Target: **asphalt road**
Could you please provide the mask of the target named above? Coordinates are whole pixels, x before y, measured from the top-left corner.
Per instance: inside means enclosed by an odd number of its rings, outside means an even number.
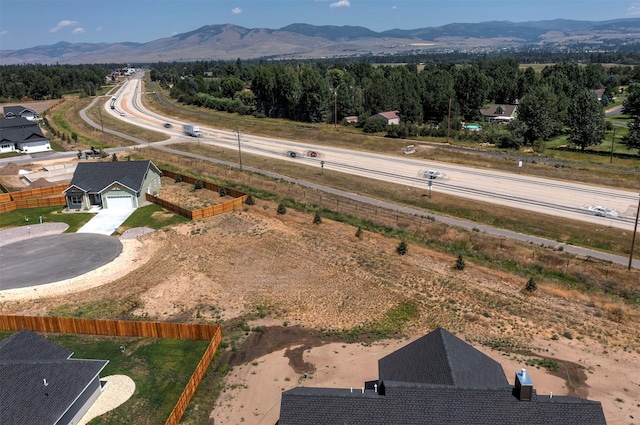
[[[0,247],[0,290],[23,288],[61,281],[81,275],[109,263],[119,256],[123,248],[119,239],[109,236],[94,234],[61,234],[37,237],[16,242]]]
[[[336,171],[428,190],[431,182],[431,191],[450,194],[493,204],[522,209],[584,221],[600,226],[604,222],[611,227],[632,231],[638,202],[638,193],[626,190],[597,186],[597,175],[590,184],[546,179],[527,175],[527,163],[513,160],[513,173],[414,159],[410,155],[402,156],[383,155],[359,151],[242,134],[201,126],[203,136],[198,139],[199,143],[238,149],[238,137],[242,146],[242,153],[249,153],[281,160],[294,161],[313,167],[323,167],[325,171]],[[182,135],[182,123],[172,122],[172,128],[167,129],[162,125],[170,120],[145,108],[142,104],[139,79],[131,79],[120,89],[116,104],[116,110],[112,110],[105,105],[105,111],[132,124],[170,135],[170,140],[151,144],[155,147],[172,143],[193,142],[195,138]],[[609,217],[597,217],[590,208],[600,206],[615,212]],[[424,177],[428,170],[438,171],[439,177],[433,181]],[[125,117],[120,116],[120,111],[125,111]]]

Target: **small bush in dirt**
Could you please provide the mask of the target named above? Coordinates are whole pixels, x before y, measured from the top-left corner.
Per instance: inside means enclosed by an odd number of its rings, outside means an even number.
[[[322,221],[321,216],[317,213],[315,213],[313,220],[313,224],[320,224]]]
[[[219,189],[219,193],[220,197],[225,197],[227,194],[226,188],[222,187]]]
[[[461,254],[459,254],[455,264],[455,268],[458,270],[463,270],[466,268],[466,264]]]
[[[533,277],[530,277],[525,286],[525,291],[531,293],[535,292],[537,289],[537,285]]]
[[[622,309],[618,307],[607,311],[607,318],[612,321],[618,323],[624,323],[625,321],[625,315]]]
[[[245,202],[245,204],[250,205],[255,205],[255,202],[252,196],[252,195],[249,194],[246,199]]]
[[[563,336],[568,339],[573,339],[573,337],[571,333],[567,331],[563,333]]]
[[[280,214],[286,214],[286,210],[287,212],[285,205],[282,203],[280,203],[277,208],[277,213]]]
[[[183,177],[181,175],[177,175],[175,178],[175,183],[179,183],[183,181]]]
[[[113,153],[112,156],[112,162],[117,162],[118,160],[116,153]]]
[[[405,241],[403,239],[398,245],[396,248],[396,252],[401,255],[405,255],[408,251],[408,247]]]
[[[356,232],[355,235],[358,239],[361,239],[363,235],[363,232],[361,227],[358,227]]]
[[[204,183],[202,181],[198,180],[197,180],[194,185],[194,189],[199,190],[204,188]]]

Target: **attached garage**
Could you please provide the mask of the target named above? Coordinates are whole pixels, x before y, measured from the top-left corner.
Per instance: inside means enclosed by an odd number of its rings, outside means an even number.
[[[133,196],[129,195],[111,195],[106,197],[106,208],[111,209],[128,209],[135,208],[133,201]]]

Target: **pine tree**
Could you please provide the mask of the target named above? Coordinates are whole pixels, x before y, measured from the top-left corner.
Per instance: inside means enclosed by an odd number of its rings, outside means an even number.
[[[537,289],[537,285],[533,277],[530,277],[530,278],[525,286],[525,291],[529,292],[530,293],[535,292]]]
[[[315,213],[313,220],[313,224],[320,224],[322,221],[321,216],[317,213]]]
[[[407,254],[408,250],[408,247],[405,241],[403,239],[398,245],[396,248],[396,252],[401,255],[403,255]]]
[[[456,263],[455,264],[455,268],[458,270],[463,270],[466,268],[466,264],[461,254],[460,254],[457,259]]]
[[[287,211],[285,205],[282,203],[280,203],[277,208],[277,213],[282,215],[287,213],[285,212]]]

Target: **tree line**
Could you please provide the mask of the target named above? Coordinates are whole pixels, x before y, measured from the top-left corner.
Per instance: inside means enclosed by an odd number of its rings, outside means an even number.
[[[17,102],[24,99],[37,100],[57,99],[68,93],[78,93],[82,96],[94,96],[99,88],[105,84],[105,79],[116,65],[10,65],[0,67],[0,103]]]
[[[377,66],[367,62],[338,62],[244,63],[240,61],[223,63],[164,64],[151,72],[151,78],[170,89],[171,96],[182,102],[223,111],[307,122],[339,122],[349,116],[355,116],[365,132],[386,131],[388,137],[443,136],[446,129],[461,130],[463,122],[483,120],[479,111],[490,104],[518,104],[517,117],[506,126],[489,127],[480,134],[467,134],[466,137],[479,138],[505,148],[534,147],[555,136],[567,133],[569,144],[582,149],[601,143],[605,133],[604,108],[631,82],[631,91],[640,80],[640,66],[605,66],[596,63],[558,62],[537,71],[532,67],[522,67],[515,58],[505,57],[494,59],[479,58],[473,63],[460,65],[445,63],[418,65]],[[386,126],[383,121],[371,119],[372,115],[385,111],[398,111],[402,125]],[[599,99],[593,92],[600,88],[603,92]]]

